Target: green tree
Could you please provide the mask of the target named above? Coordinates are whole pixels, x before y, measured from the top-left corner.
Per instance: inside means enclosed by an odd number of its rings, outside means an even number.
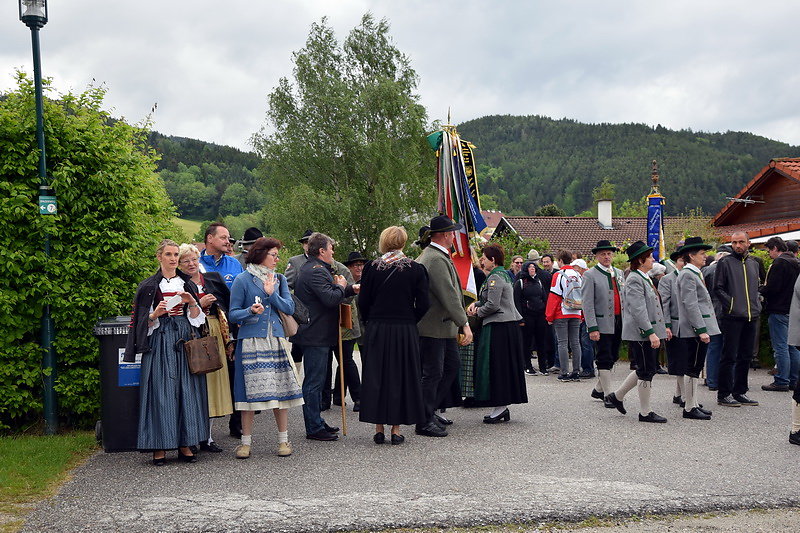
[[[534,216],[548,216],[561,217],[566,216],[565,210],[554,204],[548,204],[541,207],[534,212]]]
[[[294,238],[310,227],[326,232],[343,244],[343,248],[375,253],[380,232],[387,226],[409,222],[421,214],[430,215],[434,201],[434,157],[425,140],[426,114],[415,93],[418,79],[407,57],[392,44],[387,20],[376,21],[367,13],[340,46],[325,19],[312,25],[305,47],[293,54],[293,82],[284,77],[269,96],[268,125],[252,139],[257,152],[266,159],[261,174],[265,183],[273,231],[285,241]]]
[[[39,416],[41,409],[41,352],[38,335],[43,303],[49,303],[56,326],[57,381],[60,415],[74,422],[97,420],[99,401],[98,343],[91,330],[98,319],[129,313],[136,284],[155,270],[155,244],[164,237],[183,238],[170,219],[176,213],[155,173],[155,154],[146,147],[146,130],[112,118],[101,108],[106,89],[91,86],[82,93],[61,95],[58,100],[46,99],[44,112],[48,175],[58,196],[58,215],[39,216],[37,198],[39,184],[33,82],[25,74],[17,73],[18,89],[0,97],[0,222],[0,247],[3,265],[0,276],[0,429],[19,426]],[[41,241],[46,231],[50,235],[51,255],[46,259]],[[44,90],[51,92],[48,80]]]

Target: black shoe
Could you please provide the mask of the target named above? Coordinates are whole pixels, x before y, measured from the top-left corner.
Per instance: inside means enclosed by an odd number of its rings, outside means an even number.
[[[589,378],[593,378],[595,377],[595,373],[591,371],[582,371],[579,375],[580,378],[589,379]]]
[[[579,376],[578,372],[571,372],[573,373],[569,374],[569,380],[572,381],[576,382],[580,382],[580,374]]]
[[[432,422],[420,427],[417,427],[415,430],[416,434],[424,436],[435,437],[446,437],[449,433]]]
[[[710,420],[711,416],[701,411],[695,407],[689,411],[683,410],[683,415],[682,413],[683,418],[689,419],[702,420]]]
[[[609,401],[607,397],[604,397],[603,400],[603,406],[606,408],[615,408],[615,405]]]
[[[534,376],[538,375],[538,372],[535,370],[531,368],[532,369],[527,369],[523,372],[528,375]]]
[[[571,382],[572,380],[571,374],[560,374],[557,379],[561,382],[564,383]]]
[[[326,423],[324,423],[324,429],[328,432],[334,434],[339,432],[340,428],[338,427],[331,426]]]
[[[360,400],[356,400],[355,402],[354,400],[353,412],[360,412]]]
[[[598,391],[595,389],[594,388],[591,392],[591,397],[595,399],[599,399],[602,400],[604,399],[604,395],[603,393]]]
[[[194,445],[190,446],[189,445],[189,450],[193,453],[191,454],[196,454],[200,451],[199,450],[198,446]]]
[[[403,443],[405,439],[403,435],[396,434],[392,434],[391,437],[391,444],[394,445],[399,445]]]
[[[484,417],[483,422],[489,424],[495,424],[506,421],[510,421],[510,412],[507,407],[505,410],[495,417],[487,416]]]
[[[616,396],[614,392],[613,392],[606,396],[605,395],[604,401],[611,404],[614,407],[622,414],[625,415],[627,412],[623,405],[623,401],[619,400]]]
[[[765,391],[776,391],[785,392],[790,390],[789,385],[779,385],[773,382],[767,385],[761,385],[761,389]]]
[[[197,461],[197,456],[195,455],[186,455],[182,454],[179,450],[178,454],[179,458],[182,462],[189,463],[196,463]]]
[[[664,375],[668,374],[668,371],[661,366],[659,366],[656,371],[656,374]]]
[[[720,405],[730,407],[741,407],[741,403],[736,400],[731,394],[723,398],[718,398],[717,404]]]
[[[376,432],[374,436],[373,437],[373,441],[377,444],[383,444],[385,441],[385,437],[384,433],[380,432]]]
[[[202,442],[199,447],[200,451],[215,453],[219,453],[224,450],[215,443],[217,442],[212,442],[210,443],[206,442]]]
[[[438,420],[436,416],[435,416],[431,419],[431,423],[437,427],[443,430],[447,429],[446,428],[445,424]]]
[[[447,426],[448,425],[452,425],[453,421],[442,416],[438,414],[434,414],[434,419],[441,425]]]
[[[698,405],[696,408],[701,412],[709,416],[711,416],[713,411],[705,409],[702,404],[698,404]]]
[[[745,394],[741,394],[737,395],[736,394],[732,397],[742,405],[753,406],[758,406],[759,402],[748,398]]]
[[[666,423],[667,419],[651,411],[648,415],[644,416],[644,415],[639,414],[639,422],[658,423]]]
[[[322,429],[315,433],[306,435],[306,438],[310,440],[325,441],[334,441],[338,439],[338,435],[334,433],[331,433],[324,429]]]
[[[683,406],[684,402],[681,396],[673,396],[672,403],[675,404]]]
[[[789,441],[791,444],[800,445],[800,431],[798,432],[790,433],[789,437]],[[154,465],[155,463],[156,459],[155,461],[154,459]]]
[[[336,399],[332,401],[332,405],[334,405],[340,407],[342,406],[341,401],[340,401],[337,399]],[[346,403],[345,404],[346,406]]]
[[[546,369],[544,370],[540,370],[539,373],[541,375],[548,375],[549,373]]]
[[[166,463],[166,457],[162,457],[157,459],[156,458],[152,459],[152,464],[155,466],[164,466]],[[790,443],[791,441],[791,433],[790,435]]]

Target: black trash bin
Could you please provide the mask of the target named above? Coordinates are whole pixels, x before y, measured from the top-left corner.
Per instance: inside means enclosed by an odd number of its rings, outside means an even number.
[[[130,321],[130,316],[119,316],[114,318],[100,320],[92,332],[98,337],[100,344],[101,410],[101,418],[96,432],[106,452],[119,452],[136,450],[139,415],[139,382],[141,362],[141,354],[137,354],[137,361],[133,363],[122,362]]]

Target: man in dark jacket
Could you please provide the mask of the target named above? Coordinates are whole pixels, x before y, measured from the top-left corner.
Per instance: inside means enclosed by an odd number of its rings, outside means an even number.
[[[292,342],[301,346],[303,351],[304,380],[302,385],[304,401],[303,410],[307,439],[327,441],[337,440],[338,428],[330,426],[320,416],[320,406],[326,373],[326,366],[329,366],[329,351],[331,346],[338,343],[339,325],[339,306],[345,298],[356,294],[356,289],[341,276],[333,274],[333,265],[334,245],[332,238],[320,233],[313,233],[308,240],[308,261],[301,266],[295,285],[295,296],[308,307],[310,323],[301,325]]]
[[[539,369],[542,374],[547,374],[549,359],[550,338],[552,337],[551,327],[547,323],[544,316],[549,289],[549,284],[547,279],[534,261],[527,261],[523,265],[514,284],[514,299],[518,312],[523,316],[522,328],[525,356],[526,374],[538,375],[531,362],[531,353],[535,350],[538,356]]]
[[[767,239],[766,246],[773,262],[767,273],[765,283],[760,290],[765,299],[765,311],[768,315],[768,324],[777,370],[772,383],[761,386],[762,390],[771,391],[784,391],[793,390],[797,382],[800,371],[800,351],[797,347],[788,345],[789,312],[794,286],[800,272],[800,261],[789,252],[786,243],[778,236]]]
[[[733,233],[731,244],[733,253],[719,260],[714,275],[713,291],[719,301],[722,312],[718,319],[723,338],[723,344],[719,367],[718,404],[723,406],[736,407],[743,405],[758,405],[757,401],[747,398],[749,365],[753,354],[753,347],[758,330],[757,326],[761,308],[758,289],[759,285],[759,264],[748,255],[749,239],[745,232]]]

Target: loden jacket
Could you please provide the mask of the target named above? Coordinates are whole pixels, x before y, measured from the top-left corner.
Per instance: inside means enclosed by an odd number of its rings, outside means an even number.
[[[459,328],[467,324],[467,317],[463,303],[461,283],[452,261],[448,254],[433,245],[428,245],[416,260],[427,269],[429,281],[429,309],[418,323],[419,334],[424,337],[453,339],[457,337]]]
[[[583,313],[588,333],[598,331],[602,334],[614,334],[615,330],[614,295],[614,289],[611,274],[602,269],[598,264],[596,266],[586,271],[583,275],[582,295],[583,299]],[[625,281],[623,272],[612,266],[617,283],[620,301],[621,311],[624,312],[623,298]]]
[[[623,300],[625,304],[625,310],[623,317],[622,340],[635,341],[644,341],[654,332],[660,340],[666,338],[666,330],[662,307],[660,303],[658,294],[651,279],[644,273],[639,270],[633,270],[626,279]]]
[[[673,299],[677,300],[679,319],[678,324],[673,323],[673,333],[682,338],[691,338],[704,333],[711,335],[721,334],[715,315],[713,303],[704,282],[702,272],[692,265],[686,265],[680,272],[677,277]]]

